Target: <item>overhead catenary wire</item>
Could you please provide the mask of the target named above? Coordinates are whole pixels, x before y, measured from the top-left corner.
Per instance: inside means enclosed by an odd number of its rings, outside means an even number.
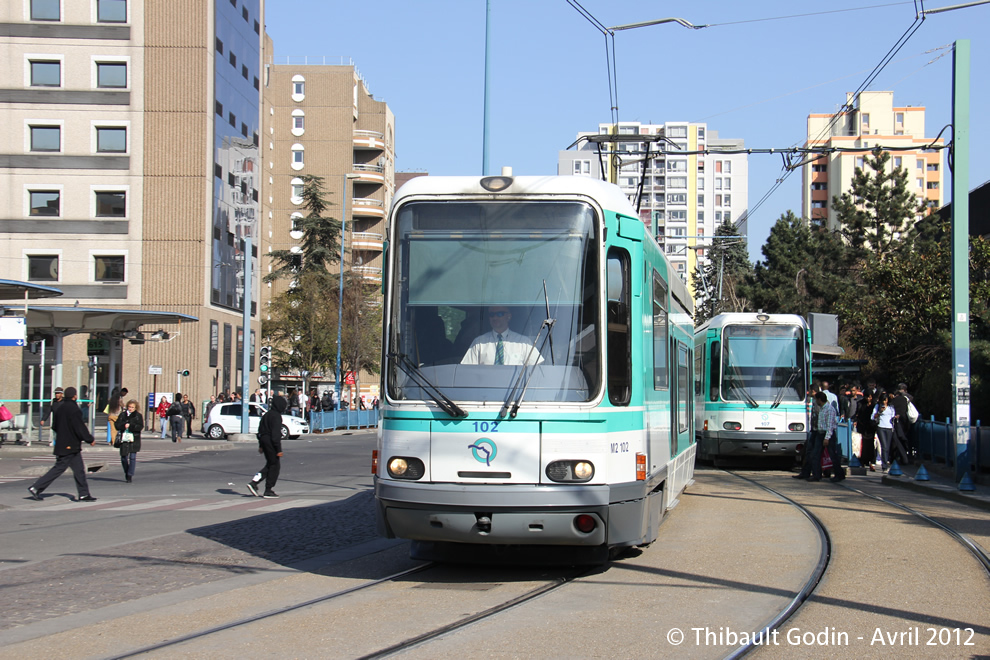
[[[586,9],[576,0],[565,0],[604,36],[606,51],[606,67],[608,76],[609,90],[610,115],[613,125],[617,125],[619,120],[618,115],[617,82],[617,72],[615,50],[614,33]]]

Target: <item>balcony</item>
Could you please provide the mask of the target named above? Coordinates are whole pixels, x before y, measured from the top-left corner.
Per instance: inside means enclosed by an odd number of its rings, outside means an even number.
[[[385,218],[385,213],[382,200],[367,198],[354,198],[352,201],[352,215],[356,217]]]
[[[386,182],[383,172],[383,168],[379,166],[363,164],[354,164],[351,171],[356,175],[354,179],[356,183],[373,184],[382,185]]]
[[[366,150],[381,151],[385,149],[384,135],[378,132],[365,130],[355,130],[353,133],[353,148],[356,150]]]
[[[383,249],[383,235],[379,233],[367,232],[354,232],[352,235],[351,248],[354,250],[369,250],[381,252]],[[356,270],[361,267],[355,267]]]
[[[352,268],[353,272],[359,275],[364,279],[379,282],[382,280],[382,268],[373,266],[353,266]]]

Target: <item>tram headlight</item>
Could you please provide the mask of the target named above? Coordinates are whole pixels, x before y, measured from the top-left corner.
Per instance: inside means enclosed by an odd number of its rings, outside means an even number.
[[[555,482],[576,483],[586,482],[592,479],[595,472],[594,465],[590,461],[578,460],[562,460],[558,461],[554,461],[548,464],[545,471],[546,475],[550,480]]]
[[[796,432],[804,431],[805,427],[803,423],[791,423],[788,427],[789,431]]]
[[[393,457],[388,460],[387,468],[388,474],[393,478],[414,480],[422,478],[425,473],[425,465],[420,459],[412,457]]]
[[[738,422],[728,421],[723,423],[723,429],[731,431],[737,431],[741,430],[741,424]]]

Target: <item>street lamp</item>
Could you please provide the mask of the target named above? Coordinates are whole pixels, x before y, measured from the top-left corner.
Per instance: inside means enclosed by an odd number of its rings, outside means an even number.
[[[358,173],[347,173],[344,178],[342,194],[341,228],[339,276],[337,353],[336,368],[336,397],[338,409],[341,402],[342,377],[341,372],[341,342],[343,295],[343,274],[345,249],[344,242],[345,234],[347,187],[347,181],[360,178]]]

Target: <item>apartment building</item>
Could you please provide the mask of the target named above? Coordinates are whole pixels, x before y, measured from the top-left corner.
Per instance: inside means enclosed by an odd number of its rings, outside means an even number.
[[[838,227],[838,219],[832,207],[833,198],[849,191],[856,168],[862,168],[871,150],[878,146],[897,148],[891,152],[890,168],[903,168],[908,176],[909,190],[933,209],[944,204],[944,171],[941,151],[926,152],[922,147],[929,144],[944,145],[944,140],[925,136],[925,106],[894,106],[892,91],[862,92],[859,96],[847,92],[845,110],[836,114],[810,114],[807,120],[807,148],[844,148],[807,162],[802,168],[802,213],[804,217],[833,229]]]
[[[395,117],[386,103],[375,99],[352,61],[330,63],[323,57],[271,57],[266,65],[267,76],[264,88],[264,130],[263,157],[267,228],[263,233],[263,246],[291,250],[303,235],[294,230],[294,219],[304,216],[301,194],[304,174],[322,176],[331,216],[344,219],[344,269],[353,271],[370,282],[381,283],[386,216],[395,190]],[[365,396],[378,394],[378,379],[363,373],[356,380]],[[288,286],[283,281],[263,285],[262,304]],[[300,384],[299,374],[284,373],[276,382],[283,388]],[[315,382],[321,388],[334,381],[332,372]],[[271,272],[271,263],[263,259],[263,273]]]
[[[639,212],[641,220],[648,226],[682,280],[691,285],[692,275],[699,263],[704,263],[706,250],[717,227],[727,220],[736,224],[741,234],[745,235],[748,204],[748,159],[746,153],[718,153],[742,150],[745,143],[740,139],[722,139],[704,123],[668,122],[661,124],[646,124],[638,122],[621,122],[615,127],[611,124],[600,124],[597,133],[581,133],[577,148],[559,153],[557,174],[605,178],[619,185]],[[603,153],[615,145],[616,159],[605,155],[599,157],[596,144],[580,138],[616,134],[621,141],[602,145]],[[647,146],[651,155],[646,159]]]
[[[259,144],[261,129],[262,32],[265,0],[16,0],[0,4],[0,44],[7,61],[0,74],[0,114],[7,128],[0,140],[0,185],[5,193],[0,220],[0,277],[56,286],[65,297],[41,303],[91,309],[170,311],[194,317],[199,321],[161,328],[168,333],[122,336],[86,333],[66,337],[61,348],[65,385],[76,385],[76,374],[93,358],[98,359],[97,397],[104,401],[109,388],[121,383],[137,398],[178,387],[198,401],[215,392],[239,388],[240,353],[247,347],[254,356],[255,337],[260,334],[257,246],[246,256],[245,238],[261,221]],[[245,259],[254,273],[251,328],[243,329]],[[21,370],[9,370],[0,386],[15,392],[34,356],[23,352]]]

